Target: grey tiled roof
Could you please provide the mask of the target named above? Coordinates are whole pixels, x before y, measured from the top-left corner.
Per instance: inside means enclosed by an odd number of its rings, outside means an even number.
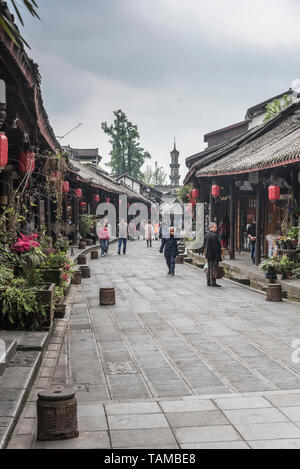
[[[117,194],[126,194],[129,199],[149,204],[152,202],[145,197],[124,185],[116,182],[116,181],[106,174],[102,172],[92,165],[90,164],[84,164],[78,161],[74,160],[70,160],[70,170],[77,174],[77,175],[81,180],[101,189]]]
[[[266,168],[279,166],[285,163],[292,163],[300,160],[300,104],[297,103],[284,110],[270,121],[261,125],[257,128],[251,130],[233,142],[218,150],[194,164],[192,168],[198,177],[247,172],[262,170]]]

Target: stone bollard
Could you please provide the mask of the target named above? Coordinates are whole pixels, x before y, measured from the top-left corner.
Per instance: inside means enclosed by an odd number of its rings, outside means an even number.
[[[91,272],[89,267],[87,266],[82,266],[81,265],[80,270],[82,274],[82,278],[90,278],[91,276]]]
[[[275,302],[281,302],[282,300],[282,286],[279,284],[268,284],[267,287],[267,292],[266,301]]]
[[[115,289],[113,288],[100,288],[99,297],[100,306],[101,305],[115,305]]]
[[[86,249],[87,245],[88,244],[84,241],[80,241],[78,247],[78,249]]]
[[[78,265],[85,265],[87,263],[87,259],[85,255],[82,254],[78,256],[77,261]]]
[[[91,259],[95,260],[99,259],[99,255],[98,251],[94,250],[95,251],[91,251]]]
[[[87,246],[92,246],[93,244],[93,240],[91,239],[87,239]]]
[[[57,387],[55,388],[44,391],[38,393],[37,408],[37,439],[42,441],[49,440],[61,440],[75,438],[79,436],[77,417],[77,403],[74,390]]]
[[[76,270],[78,271],[75,271],[74,277],[72,278],[71,283],[74,284],[81,284],[82,278],[82,272],[80,270]]]
[[[183,264],[184,258],[184,256],[182,255],[178,255],[176,258],[175,262],[177,263],[175,264]]]

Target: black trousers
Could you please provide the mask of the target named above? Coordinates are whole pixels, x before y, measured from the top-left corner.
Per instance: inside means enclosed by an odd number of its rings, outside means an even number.
[[[150,247],[148,246],[152,247],[152,239],[148,240],[147,241],[147,247]]]
[[[170,273],[174,273],[175,271],[175,262],[176,256],[172,255],[168,253],[165,253],[165,257],[168,268]]]
[[[215,268],[218,264],[218,262],[216,261],[208,261],[207,279],[207,285],[214,285],[216,284],[215,269]]]

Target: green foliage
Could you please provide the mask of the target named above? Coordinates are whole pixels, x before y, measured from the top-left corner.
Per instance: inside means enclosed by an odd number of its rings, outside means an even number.
[[[54,290],[54,300],[56,304],[62,304],[64,301],[65,295],[65,291],[63,287],[56,286]]]
[[[288,274],[292,274],[293,271],[296,267],[297,266],[295,262],[291,260],[290,259],[289,257],[285,255],[285,256],[282,257],[280,261],[280,265],[281,265],[284,272]]]
[[[18,46],[23,43],[30,48],[26,41],[21,35],[18,29],[14,24],[11,15],[0,14],[0,28],[2,28],[14,43]],[[38,5],[35,0],[21,0],[25,7],[33,17],[39,18],[37,11]],[[11,5],[13,8],[22,26],[24,26],[24,22],[19,8],[16,0],[10,0]]]
[[[155,169],[153,170],[151,166],[147,166],[145,171],[142,174],[142,180],[147,184],[151,186],[165,185],[166,183],[167,174],[164,172],[163,167],[158,167],[158,163],[156,161],[155,163]]]
[[[44,308],[37,303],[35,290],[29,289],[21,289],[13,286],[7,288],[3,293],[2,291],[0,299],[1,307],[1,313],[3,321],[7,320],[11,325],[16,325],[20,327],[25,328],[29,318],[33,329],[39,329],[38,316],[40,314],[45,317]]]
[[[192,184],[188,184],[178,189],[178,200],[182,203],[188,203],[189,201],[187,194],[191,192],[192,188]]]
[[[90,236],[93,225],[94,227],[95,217],[92,215],[82,215],[80,216],[79,225],[79,231],[82,238],[86,238],[89,236]]]
[[[5,250],[3,247],[0,247],[0,265],[6,265],[4,266],[13,268],[16,264],[18,261],[16,254],[10,252]]]
[[[293,100],[292,97],[288,96],[289,95],[284,95],[283,98],[283,104],[281,104],[279,100],[275,99],[270,103],[266,106],[266,115],[264,121],[265,122],[267,121],[276,115],[282,110],[291,104],[292,104]]]
[[[140,137],[137,126],[132,124],[128,119],[125,113],[121,110],[118,110],[113,113],[115,117],[113,124],[109,125],[105,121],[101,125],[104,132],[111,137],[110,142],[112,145],[111,156],[111,160],[108,165],[114,173],[121,174],[126,173],[133,177],[138,178],[142,178],[141,169],[146,159],[150,159],[151,155],[140,146],[139,139]]]
[[[10,284],[11,284],[13,277],[13,270],[9,268],[2,264],[0,264],[0,287],[6,286]]]
[[[66,262],[71,260],[65,255],[64,251],[59,253],[51,253],[42,263],[40,268],[57,269],[63,268]]]
[[[259,268],[264,272],[266,272],[272,275],[277,273],[281,273],[282,269],[281,268],[277,257],[272,257],[274,258],[269,258],[264,260],[264,261],[259,264]]]
[[[288,233],[288,237],[292,239],[293,240],[298,240],[299,228],[297,225],[296,227],[292,227],[289,231]]]
[[[69,248],[70,244],[67,238],[61,235],[59,235],[55,244],[55,249],[60,252],[67,253],[67,252]]]

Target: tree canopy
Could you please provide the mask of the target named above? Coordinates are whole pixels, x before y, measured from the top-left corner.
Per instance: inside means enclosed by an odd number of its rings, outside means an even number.
[[[151,166],[148,165],[142,175],[142,178],[145,183],[149,185],[155,186],[160,185],[165,185],[166,183],[167,174],[164,172],[163,167],[159,167],[157,162],[155,162],[155,166],[154,170]]]
[[[13,18],[8,9],[5,13],[0,13],[0,28],[2,28],[15,44],[19,46],[21,42],[25,44],[29,47],[29,46],[25,40],[21,35],[19,30],[14,23]],[[23,5],[32,16],[40,19],[37,12],[38,6],[36,0],[21,0]],[[17,16],[22,26],[24,25],[23,17],[21,13],[20,8],[15,0],[10,0],[10,4]]]
[[[104,132],[111,137],[110,142],[112,145],[112,149],[110,153],[111,159],[108,165],[114,173],[121,174],[127,173],[129,175],[136,178],[142,178],[141,168],[146,160],[151,158],[150,153],[144,150],[140,145],[139,141],[140,137],[137,126],[132,124],[128,119],[125,113],[121,110],[118,110],[113,113],[115,117],[113,124],[107,124],[107,122],[103,122],[101,126]]]

